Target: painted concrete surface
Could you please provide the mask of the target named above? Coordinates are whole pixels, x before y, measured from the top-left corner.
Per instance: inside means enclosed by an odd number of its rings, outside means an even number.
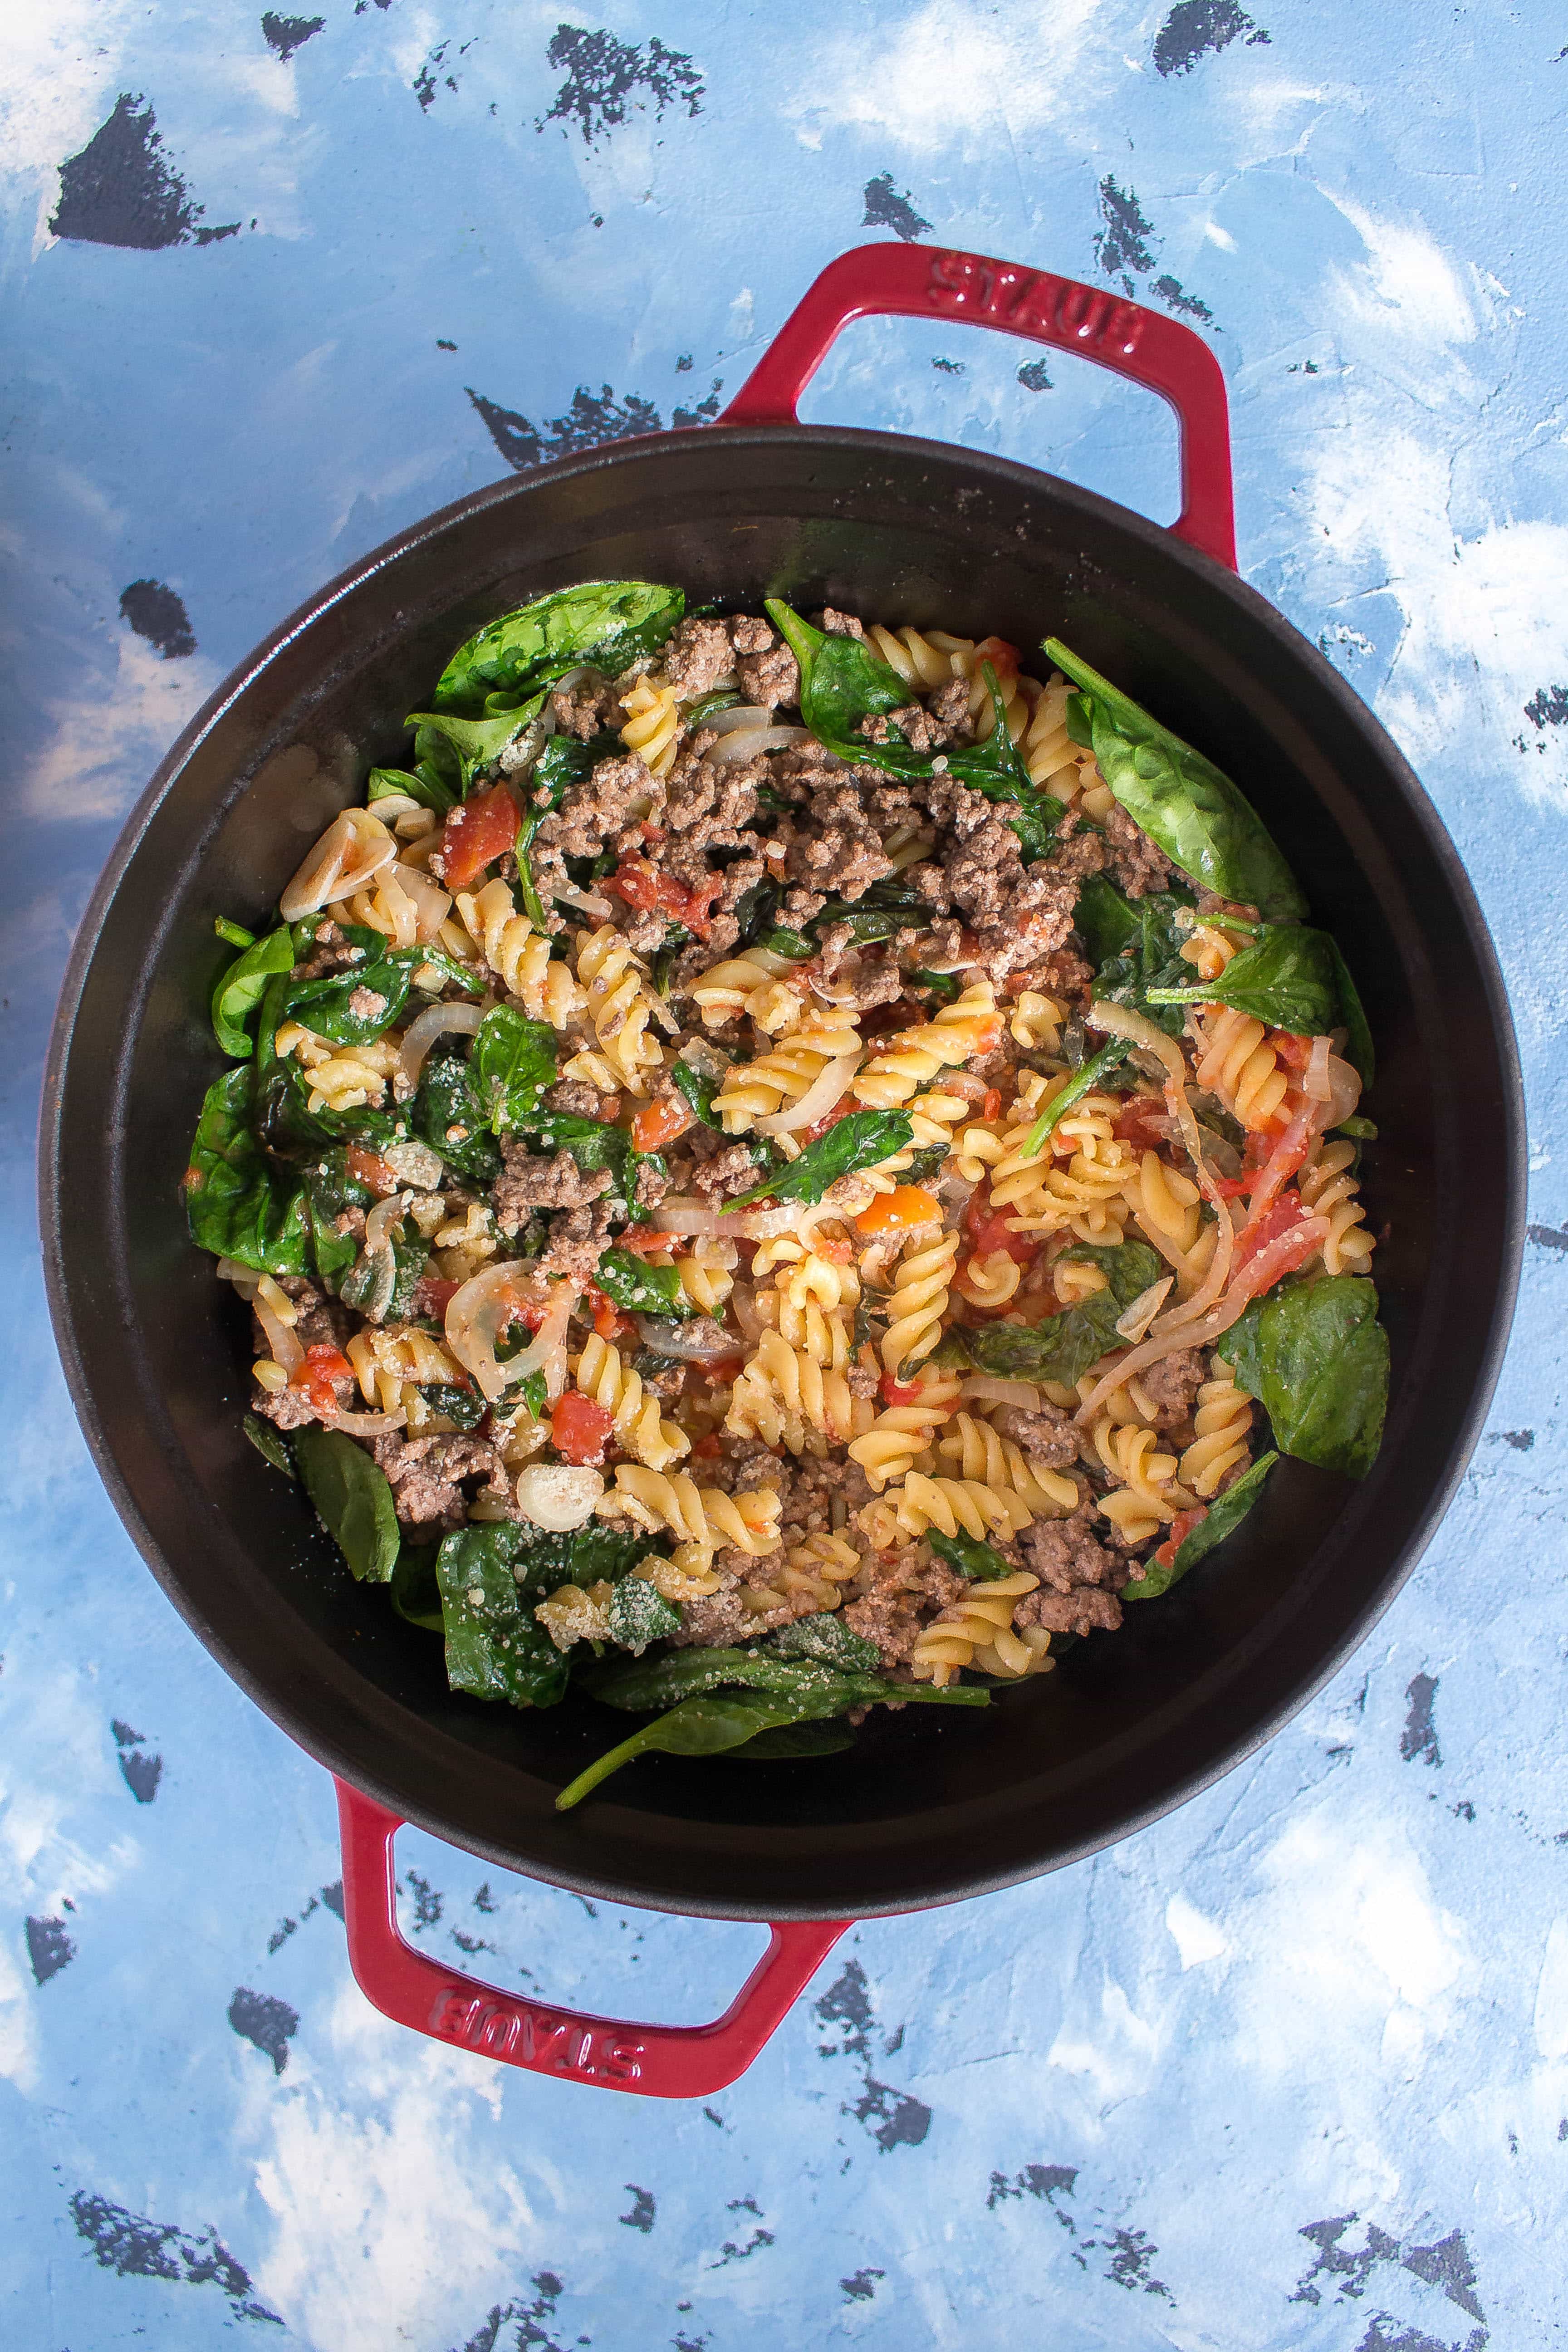
[[[559,0],[320,0],[321,16],[68,0],[7,21],[4,137],[8,586],[5,997],[5,1666],[0,1677],[0,2336],[18,2352],[284,2343],[325,2352],[972,2345],[1331,2352],[1535,2352],[1568,2323],[1568,1825],[1561,1333],[1568,1310],[1563,824],[1568,773],[1568,473],[1561,128],[1568,104],[1568,23],[1554,6],[1239,0],[642,5],[562,20]],[[1426,779],[1470,870],[1502,951],[1529,1077],[1534,1224],[1517,1329],[1488,1432],[1442,1534],[1368,1645],[1275,1744],[1195,1803],[1098,1860],[1005,1895],[853,1934],[747,2078],[707,2105],[673,2109],[552,2084],[416,2040],[373,2014],[346,1974],[330,1785],[244,1699],[176,1620],[121,1534],[77,1435],[49,1339],[31,1229],[31,1123],[46,1028],[73,926],[121,818],[163,751],[230,665],[316,584],[400,527],[489,479],[611,434],[712,413],[819,266],[863,237],[923,235],[1130,289],[1211,331],[1234,398],[1242,567],[1372,701]],[[927,324],[857,329],[816,383],[809,415],[910,428],[1034,459],[1169,519],[1174,438],[1146,400],[1073,362]],[[605,1910],[486,1873],[421,1837],[402,1849],[407,1931],[428,1948],[556,1996],[692,2018],[721,2006],[757,1934]]]

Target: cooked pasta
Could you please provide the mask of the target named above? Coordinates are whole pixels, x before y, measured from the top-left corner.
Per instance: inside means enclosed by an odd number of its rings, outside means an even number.
[[[849,614],[693,614],[657,583],[589,583],[515,615],[502,683],[489,637],[455,654],[434,700],[464,743],[514,732],[497,758],[451,761],[417,740],[406,770],[377,772],[375,808],[341,811],[285,887],[280,923],[213,996],[215,1032],[235,1066],[209,1088],[184,1184],[189,1221],[249,1316],[250,1435],[363,1561],[397,1552],[393,1591],[408,1640],[440,1619],[454,1686],[550,1706],[577,1675],[629,1708],[760,1686],[771,1727],[907,1694],[967,1705],[1053,1666],[1057,1636],[1097,1636],[1183,1573],[1258,1491],[1254,1403],[1220,1347],[1270,1401],[1332,1357],[1314,1342],[1374,1308],[1356,1058],[1364,1022],[1239,794],[1227,821],[1240,856],[1173,781],[1143,830],[1105,781],[1129,779],[1127,701],[1053,638],[1032,677],[1004,639],[872,625],[865,642],[887,669],[840,659],[832,698],[806,692]],[[1344,1407],[1344,1467],[1365,1469],[1382,1407],[1373,1380]],[[723,1705],[693,1712],[693,1739],[744,1735],[756,1715]],[[1290,1012],[1292,1031],[1220,1002],[1209,990]]]

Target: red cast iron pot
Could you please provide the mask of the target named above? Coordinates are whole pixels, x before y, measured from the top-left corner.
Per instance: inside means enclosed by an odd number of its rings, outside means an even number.
[[[48,1289],[63,1361],[87,1438],[132,1538],[192,1628],[261,1707],[339,1777],[351,1961],[371,2000],[411,2027],[533,2069],[663,2096],[708,2095],[743,2070],[849,1918],[910,1910],[1005,1885],[1097,1850],[1185,1800],[1278,1729],[1357,1644],[1417,1559],[1456,1487],[1481,1423],[1510,1323],[1523,1219],[1522,1102],[1510,1022],[1490,942],[1456,854],[1415,778],[1373,719],[1319,653],[1235,576],[1226,407],[1218,364],[1190,330],[1087,286],[979,257],[898,244],[847,253],[823,273],[720,424],[614,446],[491,487],[402,535],[327,588],[235,672],[171,751],[123,834],[82,926],[61,1002],[47,1077],[40,1164]],[[206,1022],[219,912],[260,923],[310,841],[403,740],[400,722],[462,636],[523,598],[584,579],[630,575],[680,582],[690,599],[756,606],[763,594],[1032,645],[1053,629],[1241,780],[1353,961],[1381,1054],[1365,1176],[1395,1376],[1384,1453],[1362,1486],[1285,1463],[1243,1530],[1174,1593],[984,1714],[878,1716],[845,1756],[770,1768],[660,1759],[632,1769],[570,1816],[553,1811],[554,1792],[626,1725],[584,1697],[534,1717],[449,1692],[437,1644],[349,1578],[299,1496],[243,1440],[244,1317],[186,1237],[178,1185],[202,1094],[219,1067]],[[795,402],[846,322],[879,311],[983,325],[1086,356],[1163,395],[1180,419],[1184,511],[1172,531],[1020,464],[888,434],[799,425]],[[614,1902],[773,1923],[771,1948],[725,2017],[700,2030],[627,2025],[528,2003],[447,1969],[403,1942],[395,1920],[393,1834],[405,1819],[520,1872]]]

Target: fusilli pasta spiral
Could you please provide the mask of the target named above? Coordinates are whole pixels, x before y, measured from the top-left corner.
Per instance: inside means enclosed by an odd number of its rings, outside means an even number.
[[[624,1363],[617,1349],[595,1335],[589,1337],[573,1370],[576,1388],[612,1413],[616,1439],[642,1465],[661,1472],[689,1451],[689,1441],[673,1423],[661,1417],[658,1398],[645,1390],[639,1375]]]

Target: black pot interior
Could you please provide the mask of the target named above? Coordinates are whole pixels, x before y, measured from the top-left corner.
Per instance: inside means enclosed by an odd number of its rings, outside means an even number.
[[[1110,1840],[1200,1786],[1279,1724],[1359,1638],[1419,1552],[1465,1464],[1507,1331],[1521,1222],[1521,1107],[1510,1027],[1489,943],[1456,858],[1413,776],[1330,666],[1252,593],[1122,509],[1005,462],[871,434],[717,430],[616,449],[480,495],[386,549],[289,625],[193,728],[132,825],[85,931],[62,1013],[45,1141],[46,1214],[58,1325],[79,1410],[126,1522],[192,1626],[262,1706],[319,1758],[431,1830],[500,1863],[629,1902],[736,1916],[836,1916],[908,1908],[1025,1877]],[[1362,1488],[1286,1463],[1242,1531],[1165,1601],[1128,1609],[1126,1630],[1071,1647],[1054,1674],[978,1713],[879,1712],[847,1754],[794,1766],[649,1759],[569,1817],[552,1812],[553,1791],[626,1726],[585,1699],[535,1717],[449,1694],[438,1641],[399,1622],[382,1591],[356,1587],[299,1496],[242,1438],[248,1359],[243,1313],[186,1237],[177,1186],[203,1091],[221,1066],[206,1020],[219,912],[257,925],[329,816],[404,748],[400,721],[470,627],[528,595],[583,579],[623,574],[679,581],[691,600],[755,604],[763,593],[1033,646],[1054,630],[1221,763],[1251,794],[1354,967],[1381,1056],[1364,1174],[1394,1367],[1393,1412],[1380,1464]],[[1495,1139],[1459,1171],[1460,1105],[1467,1132]]]

